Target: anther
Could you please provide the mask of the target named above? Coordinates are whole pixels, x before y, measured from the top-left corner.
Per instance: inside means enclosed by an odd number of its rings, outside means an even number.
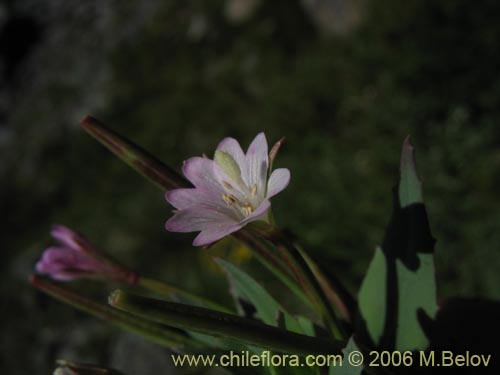
[[[257,185],[254,184],[251,188],[251,193],[252,197],[255,197],[257,194]]]
[[[242,211],[245,216],[249,216],[253,211],[253,207],[248,203],[244,203],[246,204],[241,205],[241,209]]]
[[[228,204],[230,206],[234,205],[234,204],[239,202],[238,199],[231,194],[223,194],[222,197],[226,204]]]

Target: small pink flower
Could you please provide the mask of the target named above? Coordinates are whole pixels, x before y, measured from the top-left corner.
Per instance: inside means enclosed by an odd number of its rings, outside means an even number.
[[[112,261],[96,250],[94,246],[85,238],[81,235],[61,225],[54,225],[51,232],[52,237],[59,243],[57,246],[50,247],[45,250],[41,258],[37,263],[35,267],[37,272],[49,275],[51,278],[62,281],[69,281],[82,278],[95,278],[106,279],[133,284],[136,283],[138,277],[135,273]]]
[[[288,169],[282,168],[274,170],[268,179],[269,167],[268,145],[264,133],[259,133],[253,141],[245,154],[237,141],[232,138],[226,138],[219,143],[213,160],[203,157],[192,157],[185,162],[182,169],[185,176],[195,187],[172,190],[166,193],[166,200],[178,210],[166,223],[166,229],[175,232],[201,232],[194,240],[193,245],[200,246],[211,244],[240,229],[250,222],[258,220],[268,221],[268,211],[271,205],[270,199],[286,188],[290,180],[290,173]]]

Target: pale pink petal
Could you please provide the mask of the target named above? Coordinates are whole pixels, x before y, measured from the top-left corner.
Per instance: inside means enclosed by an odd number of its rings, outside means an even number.
[[[270,201],[266,199],[257,208],[253,213],[240,222],[240,224],[244,225],[252,221],[258,220],[261,216],[265,214],[270,207],[271,205]]]
[[[217,209],[224,205],[221,194],[212,192],[202,188],[184,188],[180,189],[175,189],[167,192],[165,195],[166,200],[177,209],[181,210],[192,207],[198,206]]]
[[[250,189],[255,185],[257,188],[257,195],[262,198],[264,197],[265,182],[267,177],[268,163],[268,145],[264,133],[259,133],[255,138],[249,147],[246,156],[246,163],[245,173],[243,177]]]
[[[166,222],[165,227],[168,230],[174,232],[191,232],[208,230],[212,228],[219,228],[231,226],[238,223],[232,217],[228,215],[230,213],[220,212],[212,209],[199,207],[191,207],[177,212]]]
[[[98,272],[100,269],[100,265],[90,258],[84,253],[64,247],[50,247],[44,251],[41,259],[37,262],[36,267],[37,272],[50,275],[52,278],[60,280],[71,280],[93,272]]]
[[[182,170],[187,179],[196,187],[203,187],[207,190],[213,193],[221,192],[222,188],[214,173],[214,169],[216,165],[214,161],[207,158],[201,157],[192,157],[185,161]]]
[[[239,224],[232,224],[234,225],[218,227],[215,226],[200,232],[198,236],[194,239],[193,244],[195,246],[205,246],[213,243],[238,230],[243,226]]]
[[[218,150],[226,152],[232,156],[236,162],[240,167],[244,166],[245,162],[245,155],[238,141],[231,137],[227,137],[222,140],[217,147],[217,151]]]
[[[52,226],[51,235],[56,240],[62,245],[66,246],[73,249],[80,249],[80,240],[79,242],[81,236],[76,233],[68,228],[62,225],[56,225],[58,224]]]
[[[285,189],[288,185],[290,180],[290,171],[285,168],[280,168],[273,171],[269,179],[267,189],[267,193],[266,198],[268,199],[274,196]]]

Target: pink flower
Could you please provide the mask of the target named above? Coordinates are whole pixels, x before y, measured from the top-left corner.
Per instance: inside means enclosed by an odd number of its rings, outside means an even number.
[[[82,278],[97,278],[106,279],[133,284],[137,281],[138,276],[135,273],[112,261],[97,251],[91,243],[81,235],[61,225],[54,225],[51,232],[52,237],[59,243],[57,246],[50,247],[45,250],[41,258],[37,263],[35,267],[37,272],[49,275],[51,278],[62,281],[69,281]]]
[[[178,210],[166,223],[166,229],[175,232],[190,232],[201,231],[194,241],[192,245],[201,246],[211,244],[236,231],[252,221],[261,220],[268,221],[268,211],[271,205],[270,199],[286,188],[290,180],[290,173],[288,169],[282,168],[274,170],[269,177],[269,166],[268,145],[264,133],[260,133],[255,138],[245,154],[237,141],[232,138],[226,138],[219,143],[213,160],[203,157],[192,157],[185,162],[182,169],[185,176],[195,187],[172,190],[166,193],[166,200]]]

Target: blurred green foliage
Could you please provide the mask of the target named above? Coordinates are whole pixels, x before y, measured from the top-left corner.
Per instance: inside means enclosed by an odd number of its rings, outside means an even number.
[[[158,2],[151,12],[129,1],[112,6],[105,34],[91,33],[83,51],[64,68],[55,61],[66,54],[65,49],[38,52],[48,72],[62,69],[70,79],[48,78],[41,85],[18,94],[20,105],[11,108],[8,127],[13,136],[2,148],[1,195],[6,221],[2,229],[2,315],[12,322],[3,332],[0,350],[8,357],[0,361],[10,373],[47,373],[53,355],[69,344],[74,325],[91,325],[95,322],[36,294],[24,282],[42,248],[48,244],[49,223],[59,222],[80,230],[129,266],[223,300],[227,298],[221,276],[208,267],[209,253],[191,247],[192,236],[164,232],[163,225],[171,212],[160,191],[122,164],[74,125],[88,111],[175,167],[191,155],[211,154],[220,139],[233,135],[246,147],[257,131],[265,131],[270,143],[284,135],[288,138],[276,162],[292,170],[292,185],[272,202],[278,223],[295,231],[305,248],[356,291],[376,244],[380,244],[391,210],[391,189],[396,180],[400,149],[404,137],[412,134],[433,234],[438,239],[436,256],[440,299],[457,294],[499,298],[500,196],[497,187],[500,182],[500,131],[497,125],[500,117],[500,55],[499,2],[488,0],[477,3],[468,1],[390,0],[360,3],[361,22],[356,29],[342,36],[324,36],[297,1],[262,1],[248,20],[234,24],[224,17],[221,2]],[[109,75],[97,93],[89,76],[77,76],[78,62],[91,70],[105,64]],[[60,28],[75,33],[86,28],[97,28],[99,19],[91,12],[78,24],[70,17]],[[23,352],[37,353],[32,362],[19,364],[27,370],[15,370]],[[103,352],[87,354],[92,361],[106,361]],[[224,251],[234,245],[226,241],[216,251]],[[100,336],[91,340],[106,340],[103,326]]]

